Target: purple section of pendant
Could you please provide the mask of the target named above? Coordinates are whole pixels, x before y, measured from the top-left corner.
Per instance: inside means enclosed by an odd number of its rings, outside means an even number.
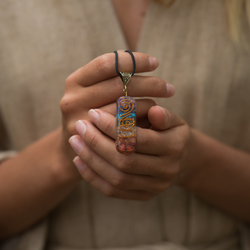
[[[117,120],[116,131],[117,129],[116,140],[116,148],[118,152],[125,154],[129,154],[134,152],[135,151],[136,141],[136,104],[135,99],[129,96],[123,96],[119,98],[118,99],[116,103],[117,105],[117,114],[116,116]]]

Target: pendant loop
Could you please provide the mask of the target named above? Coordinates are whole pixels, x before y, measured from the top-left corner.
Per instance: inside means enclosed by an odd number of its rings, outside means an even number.
[[[117,51],[114,51],[115,55],[115,61],[116,71],[120,78],[124,87],[123,91],[125,94],[126,97],[127,95],[127,85],[130,80],[130,79],[134,74],[136,67],[135,59],[133,53],[131,51],[127,50],[124,52],[128,52],[131,55],[133,63],[133,71],[132,73],[124,72],[120,72],[118,69],[118,55]]]
[[[123,91],[125,94],[126,97],[127,95],[127,85],[130,80],[132,76],[132,73],[122,72],[119,73],[121,74],[120,78],[124,87]]]

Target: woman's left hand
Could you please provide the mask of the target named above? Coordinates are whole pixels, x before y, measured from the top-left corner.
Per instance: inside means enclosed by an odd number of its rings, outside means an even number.
[[[106,196],[123,199],[138,200],[148,200],[167,189],[171,185],[178,182],[184,172],[184,160],[188,150],[191,134],[189,126],[175,114],[166,109],[159,106],[152,106],[148,112],[148,119],[152,126],[148,129],[137,127],[137,137],[136,152],[129,155],[124,155],[116,151],[115,143],[116,133],[116,118],[110,114],[100,110],[93,110],[89,111],[89,116],[95,125],[85,120],[76,122],[76,129],[80,135],[75,135],[70,138],[70,144],[78,155],[74,160],[74,162],[78,169],[84,180],[90,184]]]

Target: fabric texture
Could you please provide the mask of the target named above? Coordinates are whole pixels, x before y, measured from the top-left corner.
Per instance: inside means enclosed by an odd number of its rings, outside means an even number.
[[[17,152],[13,150],[8,150],[10,151],[1,151],[0,154],[0,162],[12,157],[14,157],[17,153]]]
[[[34,141],[60,126],[61,122],[59,103],[64,91],[64,83],[67,76],[101,54],[120,49],[128,49],[111,2],[110,1],[52,0],[35,1],[31,0],[1,0],[0,5],[0,69],[0,106],[1,150],[5,152],[9,150],[19,151]],[[152,1],[147,13],[137,50],[157,57],[160,62],[159,68],[151,74],[162,78],[175,85],[176,95],[169,99],[156,99],[160,104],[175,112],[193,127],[225,143],[242,150],[250,152],[250,118],[248,114],[250,86],[250,76],[249,72],[250,58],[248,54],[237,49],[232,42],[229,36],[224,5],[224,0],[178,0],[168,9]],[[105,197],[86,183],[82,181],[70,195],[48,216],[47,220],[39,223],[33,228],[21,234],[15,248],[19,250],[35,249],[62,250],[94,249],[121,250],[127,249],[178,250],[186,249],[195,250],[230,250],[247,249],[250,240],[248,228],[231,216],[203,201],[180,187],[174,186],[148,202],[125,201]]]

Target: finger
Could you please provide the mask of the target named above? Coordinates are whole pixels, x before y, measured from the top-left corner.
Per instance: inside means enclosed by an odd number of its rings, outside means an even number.
[[[148,111],[151,107],[156,105],[156,103],[154,100],[147,98],[143,99],[136,99],[136,113],[137,121],[143,120],[147,119],[148,113]],[[108,113],[114,116],[116,116],[116,111],[117,107],[115,103],[113,103],[102,107],[99,109],[95,109],[98,113],[98,110],[100,110]],[[94,120],[94,117],[93,118]]]
[[[70,135],[76,134],[75,125],[75,124],[79,118],[82,119],[87,119],[88,121],[88,116],[86,116],[86,114],[89,110],[89,108],[79,106],[81,105],[79,104],[75,104],[71,106],[66,100],[65,105],[67,106],[64,111],[68,113],[68,120],[70,120],[70,124],[66,121],[63,122],[66,124],[68,123],[68,128],[66,128],[70,131]],[[150,127],[150,123],[148,122],[147,115],[148,109],[156,104],[155,100],[149,99],[140,99],[138,100],[137,101],[137,114],[138,126],[145,127]],[[116,103],[112,103],[99,108],[111,114],[116,115]]]
[[[100,56],[96,58],[86,65],[76,71],[68,77],[67,81],[72,81],[83,86],[89,86],[96,83],[113,77],[117,75],[115,67],[115,53],[109,53]],[[158,66],[158,60],[155,58],[145,54],[136,52],[134,54],[136,65],[136,73],[143,72],[147,72],[155,70]],[[132,72],[133,68],[133,64],[132,59],[130,54],[125,52],[119,51],[118,68],[120,72]]]
[[[116,151],[114,140],[104,135],[100,130],[93,126],[90,122],[86,121],[78,121],[76,124],[76,130],[81,136],[83,140],[87,145],[88,147],[99,155],[113,166],[122,171],[126,173],[153,176],[161,176],[165,171],[165,167],[163,166],[161,158],[157,156],[145,155],[139,153],[135,153],[130,155],[124,155]],[[154,167],[157,166],[157,168]]]
[[[118,78],[111,79],[91,86],[86,88],[79,87],[72,89],[71,86],[67,86],[68,90],[62,99],[60,104],[61,110],[65,113],[75,113],[76,109],[81,110],[99,108],[114,102],[121,96],[124,94],[122,90],[123,86],[121,82]],[[136,76],[134,81],[129,82],[128,91],[129,95],[132,96],[145,97],[143,96],[160,97],[169,97],[174,94],[174,90],[173,86],[167,83],[163,80],[155,77],[146,77]]]
[[[186,123],[174,113],[170,111],[165,108],[159,106],[155,106],[150,108],[148,114],[148,118],[154,129],[161,130],[165,130],[178,126],[184,125]]]
[[[145,154],[162,156],[161,155],[166,155],[166,147],[163,146],[166,144],[166,133],[162,131],[156,131],[149,129],[145,129],[138,127],[137,126],[136,133],[136,152]],[[89,116],[90,118],[99,129],[105,134],[114,139],[116,139],[116,118],[112,115],[108,113],[104,112],[100,110],[90,110],[89,112]]]
[[[106,134],[111,137],[111,138],[116,139],[116,129],[115,125],[116,121],[116,106],[115,104],[111,104],[99,109],[92,110],[94,109],[92,109],[88,112],[90,120],[95,123],[98,127],[100,129]],[[157,103],[153,100],[149,99],[138,99],[140,100],[136,100],[136,110],[137,124],[141,119],[145,124],[145,122],[147,118],[147,114],[149,109]],[[99,120],[101,116],[101,120],[99,125]],[[148,122],[147,125],[149,125]]]
[[[133,76],[128,84],[128,95],[135,97],[170,97],[174,95],[174,88],[172,85],[161,79],[156,77]],[[93,108],[97,108],[109,103],[115,102],[119,97],[124,95],[123,90],[123,85],[119,77],[114,77],[116,78],[109,79],[105,81],[98,83],[87,88],[80,90],[81,94],[81,98],[84,99],[88,98],[89,93],[93,94],[93,98],[88,101],[88,106]]]
[[[137,127],[143,128],[147,129],[145,128],[149,129],[151,126],[151,125],[148,119],[146,118],[142,119],[137,119],[136,124],[137,122]]]
[[[157,104],[156,103],[154,100],[146,99],[138,99],[140,100],[136,100],[137,105],[136,103],[137,108],[136,113],[137,120],[136,123],[138,127],[145,128],[149,128],[151,127],[151,123],[149,121],[147,117],[147,113],[150,107],[151,107]],[[111,103],[113,104],[106,105],[98,109],[113,115],[114,116],[116,116],[116,105],[115,103]],[[93,120],[91,119],[89,120],[93,122]],[[151,105],[150,106],[150,101],[151,103]],[[113,137],[112,135],[111,137]]]
[[[153,195],[147,192],[143,191],[137,191],[133,190],[133,191],[117,188],[113,186],[97,174],[81,160],[79,156],[77,156],[74,160],[74,162],[79,172],[85,181],[89,183],[92,186],[99,191],[104,195],[108,197],[123,199],[132,200],[136,200],[145,201],[150,199],[154,196]]]
[[[93,151],[83,142],[79,136],[72,136],[69,141],[71,145],[83,162],[97,174],[114,187],[129,190],[144,191],[152,193],[158,193],[166,188],[168,184],[166,180],[162,181],[153,177],[142,175],[137,175],[125,173],[119,170],[113,166]]]

